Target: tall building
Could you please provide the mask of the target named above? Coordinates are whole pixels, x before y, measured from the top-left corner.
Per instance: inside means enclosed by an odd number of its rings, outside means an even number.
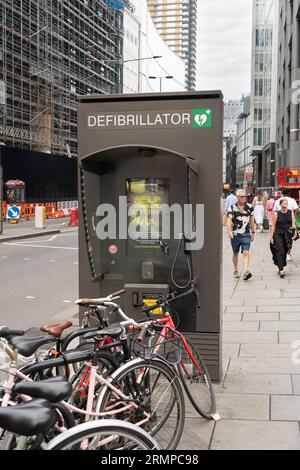
[[[151,15],[154,21],[155,25],[163,40],[167,43],[171,50],[184,60],[186,67],[186,88],[189,90],[194,90],[196,86],[196,56],[197,34],[197,0],[148,0]]]
[[[277,131],[278,157],[276,169],[286,166],[300,166],[300,59],[300,0],[287,1],[279,0],[279,41],[278,86]]]
[[[254,170],[254,184],[256,188],[270,187],[274,186],[274,182],[275,168],[274,164],[276,156],[275,148],[276,134],[277,81],[278,47],[278,0],[253,0],[253,23],[252,46],[251,109],[251,139],[250,144]]]
[[[77,94],[111,93],[120,92],[122,88],[123,28],[123,3],[107,0],[0,0],[0,139],[8,146],[56,154],[75,156],[77,152]]]
[[[250,125],[250,96],[247,96],[245,99],[242,111],[238,117],[236,124],[237,128],[236,139],[236,144],[237,148],[236,153],[236,187],[245,189],[249,193],[253,193],[253,171],[252,158],[250,152],[250,134],[251,130]]]
[[[224,120],[223,151],[223,183],[227,185],[230,184],[228,177],[228,173],[232,174],[232,170],[235,166],[235,162],[230,162],[230,155],[234,155],[236,154],[231,152],[235,144],[235,138],[237,130],[236,123],[237,119],[243,108],[243,104],[244,98],[240,100],[230,100],[224,103]],[[232,168],[228,171],[228,167]]]
[[[236,127],[236,122],[238,117],[242,111],[243,110],[244,102],[244,98],[240,99],[242,100],[228,100],[230,101],[224,103],[224,137],[227,137],[236,135],[237,128]]]
[[[123,79],[123,92],[126,93],[170,91],[185,91],[185,64],[183,60],[174,53],[164,41],[157,30],[149,11],[148,0],[130,0],[130,5],[128,5],[124,12],[124,33],[123,50],[124,56]]]

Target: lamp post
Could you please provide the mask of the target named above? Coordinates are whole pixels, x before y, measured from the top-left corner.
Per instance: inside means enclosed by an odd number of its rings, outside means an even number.
[[[2,156],[2,150],[5,145],[5,143],[4,142],[0,142],[0,235],[4,234],[3,233],[3,219],[2,215],[3,209],[3,175]]]
[[[174,77],[170,75],[166,76],[150,76],[147,78],[151,79],[156,80],[154,79],[159,79],[160,81],[160,92],[162,92],[162,83],[163,79],[173,79]]]

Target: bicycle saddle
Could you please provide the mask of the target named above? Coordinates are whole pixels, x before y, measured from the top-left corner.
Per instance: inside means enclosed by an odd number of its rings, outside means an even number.
[[[115,326],[117,327],[110,327],[99,330],[94,331],[88,333],[83,336],[83,339],[86,339],[97,338],[105,336],[109,336],[112,338],[119,338],[123,332],[123,328],[121,327]]]
[[[33,355],[40,347],[48,343],[52,343],[56,342],[57,337],[48,335],[47,336],[43,336],[35,337],[28,337],[24,336],[20,337],[12,337],[9,342],[13,348],[18,350],[19,353],[25,357],[29,357]]]
[[[18,394],[23,394],[29,396],[33,398],[40,398],[48,400],[51,403],[57,403],[69,398],[72,393],[72,385],[68,382],[62,377],[54,377],[43,381],[31,382],[22,382],[18,383],[13,387],[13,391]]]
[[[68,321],[58,324],[47,325],[41,326],[40,330],[50,335],[52,335],[58,338],[61,337],[61,336],[63,332],[64,331],[74,325],[73,324],[73,323],[69,321]]]
[[[53,419],[53,414],[50,403],[46,400],[35,400],[19,405],[0,408],[0,427],[16,434],[26,436],[34,436],[49,430]]]

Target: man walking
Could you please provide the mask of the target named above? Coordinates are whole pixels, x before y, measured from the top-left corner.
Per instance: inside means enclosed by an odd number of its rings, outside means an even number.
[[[246,203],[246,194],[244,190],[238,190],[237,195],[237,204],[232,205],[228,211],[228,219],[227,223],[228,235],[231,240],[231,242],[233,253],[234,277],[239,278],[240,276],[238,268],[238,257],[240,249],[243,255],[243,263],[244,271],[243,280],[247,281],[253,276],[249,270],[250,254],[250,248],[251,244],[254,240],[255,229],[253,211],[252,206]]]
[[[227,196],[226,200],[225,211],[226,215],[228,213],[231,207],[232,206],[236,204],[238,200],[234,193],[234,189],[233,191],[231,188],[229,196]]]

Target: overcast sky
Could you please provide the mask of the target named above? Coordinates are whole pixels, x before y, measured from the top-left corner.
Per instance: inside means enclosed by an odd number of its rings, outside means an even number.
[[[199,90],[209,90],[222,89],[225,100],[232,99],[239,99],[244,94],[250,93],[251,65],[251,45],[252,23],[252,0],[198,0],[198,10],[199,16],[198,27],[199,29],[197,50],[198,62],[198,68],[197,72],[198,80],[197,86]]]

